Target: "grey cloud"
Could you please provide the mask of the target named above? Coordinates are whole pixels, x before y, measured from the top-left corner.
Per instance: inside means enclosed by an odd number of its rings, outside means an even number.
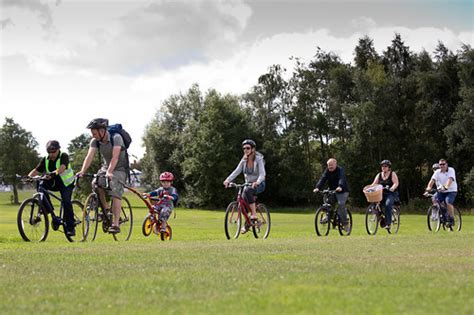
[[[6,27],[10,25],[13,26],[14,24],[11,19],[12,18],[8,18],[6,19],[0,20],[0,25],[1,29],[5,29]]]
[[[231,47],[234,42],[241,34],[243,26],[239,18],[231,12],[227,12],[221,7],[219,2],[212,1],[192,2],[165,1],[148,5],[119,18],[119,29],[118,34],[111,35],[107,30],[97,29],[92,32],[91,36],[95,42],[95,48],[79,47],[75,50],[78,56],[73,63],[77,66],[96,70],[107,73],[117,73],[129,76],[152,73],[161,69],[177,68],[192,62],[206,62],[210,57],[222,56],[231,52]]]
[[[42,27],[46,30],[50,30],[53,24],[51,10],[49,5],[45,4],[38,0],[3,0],[2,5],[4,7],[15,7],[23,9],[29,10],[38,14],[41,20],[43,20]]]

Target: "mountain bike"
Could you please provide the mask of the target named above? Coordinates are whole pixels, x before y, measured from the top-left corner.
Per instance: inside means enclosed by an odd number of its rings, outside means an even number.
[[[108,233],[109,229],[112,225],[113,220],[112,205],[110,205],[109,209],[104,209],[100,202],[99,195],[99,187],[105,190],[109,190],[109,180],[104,174],[84,174],[83,177],[93,178],[92,185],[92,191],[88,196],[84,204],[82,216],[82,231],[84,240],[90,239],[92,242],[96,239],[99,223],[104,233]],[[125,196],[122,196],[122,204],[119,221],[120,233],[110,233],[115,241],[123,240],[128,241],[132,233],[133,223],[133,214],[131,204]],[[99,182],[103,182],[103,185],[99,186]]]
[[[65,233],[66,224],[64,218],[64,211],[62,203],[62,199],[51,191],[43,187],[44,181],[48,180],[49,176],[37,176],[33,177],[23,176],[16,176],[24,183],[36,183],[36,193],[30,198],[23,201],[19,208],[17,218],[17,224],[20,234],[24,241],[46,241],[49,231],[49,215],[51,215],[51,221],[52,229],[64,233],[68,241],[73,242],[78,240],[81,241],[82,237],[78,236]],[[81,225],[82,214],[81,214],[83,206],[81,202],[77,200],[72,200],[72,205],[74,216],[74,226]],[[60,204],[59,216],[55,214],[53,205],[45,195],[55,198]],[[63,227],[62,232],[58,227]]]
[[[318,236],[327,236],[332,225],[333,229],[338,229],[340,235],[347,236],[351,233],[353,224],[351,211],[346,206],[347,213],[347,217],[346,219],[349,225],[349,229],[350,230],[346,231],[343,225],[340,217],[336,209],[337,206],[336,191],[327,189],[322,191],[318,191],[323,195],[323,205],[319,207],[316,211],[315,216],[315,231]]]
[[[456,208],[454,208],[454,225],[449,225],[449,218],[446,205],[444,202],[439,202],[435,197],[435,203],[431,205],[428,209],[427,214],[427,224],[429,231],[435,232],[439,232],[441,225],[443,228],[443,230],[460,231],[462,226],[462,219],[461,212]],[[441,190],[434,189],[429,192],[425,193],[424,196],[431,199]]]
[[[160,232],[160,229],[162,222],[159,218],[161,209],[160,205],[168,198],[168,196],[158,197],[151,197],[148,195],[143,195],[143,198],[141,195],[140,197],[145,203],[149,211],[144,220],[142,226],[142,232],[144,236],[148,237],[152,232],[160,236],[161,240],[163,241],[172,239],[172,229],[167,221],[166,232]],[[138,191],[136,195],[139,195]]]
[[[247,183],[241,184],[229,183],[228,188],[232,187],[238,189],[236,200],[231,202],[227,207],[225,215],[224,229],[227,239],[231,239],[232,238],[237,239],[241,233],[242,223],[243,223],[246,230],[252,229],[253,234],[255,238],[261,238],[265,239],[269,236],[271,225],[270,213],[265,205],[260,203],[256,203],[256,211],[257,219],[251,219],[250,217],[251,211],[248,204],[243,198],[242,194],[245,187],[249,187],[253,184]],[[243,217],[244,223],[242,220]]]

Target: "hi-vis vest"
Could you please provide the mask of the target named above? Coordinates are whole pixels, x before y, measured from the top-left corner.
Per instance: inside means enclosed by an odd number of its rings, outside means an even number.
[[[68,163],[67,167],[63,173],[59,174],[61,179],[63,183],[66,187],[73,183],[74,181],[74,174],[72,169],[70,163]],[[60,166],[60,158],[63,152],[59,152],[56,162],[56,170],[59,170]],[[45,158],[45,168],[47,173],[49,173],[49,160],[47,156]]]

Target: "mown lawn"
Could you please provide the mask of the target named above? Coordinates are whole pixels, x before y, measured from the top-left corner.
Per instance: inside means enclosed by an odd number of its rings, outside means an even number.
[[[363,215],[355,215],[353,235],[341,238],[333,229],[328,237],[317,237],[314,232],[313,214],[272,213],[272,230],[268,240],[255,240],[252,235],[245,235],[237,240],[226,241],[223,230],[223,211],[212,211],[177,209],[177,218],[171,220],[174,234],[172,242],[162,242],[156,237],[145,238],[141,233],[141,222],[145,214],[145,208],[137,208],[139,201],[134,201],[134,234],[129,242],[116,242],[108,235],[101,233],[95,242],[79,243],[68,243],[61,233],[51,231],[47,241],[41,244],[22,242],[16,227],[16,206],[11,206],[5,193],[0,193],[0,314],[27,313],[91,314],[96,313],[150,314],[154,313],[175,314],[316,314],[392,314],[396,313],[423,314],[472,314],[474,310],[474,216],[465,216],[461,233],[440,232],[434,235],[427,231],[425,217],[420,215],[402,215],[399,235],[389,235],[382,229],[376,236],[368,236],[365,231]]]

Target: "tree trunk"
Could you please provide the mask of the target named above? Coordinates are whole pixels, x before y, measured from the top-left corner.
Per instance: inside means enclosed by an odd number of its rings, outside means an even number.
[[[14,204],[19,204],[18,193],[17,186],[14,182],[13,185],[13,200]]]

